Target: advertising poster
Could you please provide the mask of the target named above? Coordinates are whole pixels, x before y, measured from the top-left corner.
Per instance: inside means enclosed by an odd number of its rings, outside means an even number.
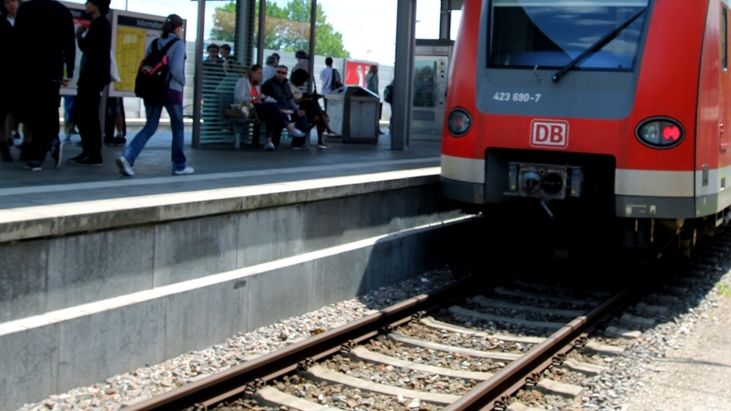
[[[371,62],[351,60],[345,60],[345,70],[344,85],[359,86],[366,88],[366,76],[371,65],[376,64]]]
[[[110,87],[110,95],[115,97],[134,96],[135,77],[140,63],[144,57],[147,46],[162,34],[162,28],[165,17],[122,11],[114,11],[112,28],[113,32],[112,41],[117,68],[121,81],[112,83]]]
[[[72,15],[74,26],[74,36],[78,27],[83,27],[88,28],[91,23],[92,17],[89,13],[86,12],[85,5],[81,4],[62,2],[68,8]],[[76,95],[76,86],[79,76],[82,54],[77,44],[76,48],[75,63],[75,67],[73,75],[68,87],[62,87],[60,91],[61,95]]]

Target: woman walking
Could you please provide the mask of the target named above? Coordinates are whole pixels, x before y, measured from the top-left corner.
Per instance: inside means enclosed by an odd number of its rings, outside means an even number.
[[[186,165],[186,158],[183,152],[184,138],[183,109],[183,89],[185,82],[184,64],[185,58],[185,45],[183,39],[183,21],[181,17],[175,14],[170,14],[164,22],[162,36],[147,48],[146,55],[150,54],[155,43],[159,50],[166,46],[169,42],[173,42],[167,51],[169,70],[171,76],[166,94],[162,102],[150,101],[145,101],[146,116],[147,120],[143,129],[139,131],[117,160],[116,164],[120,173],[124,176],[131,176],[135,174],[133,167],[135,161],[148,141],[156,131],[158,126],[163,107],[167,110],[170,117],[170,122],[173,136],[171,151],[172,175],[188,175],[194,173],[194,168]]]

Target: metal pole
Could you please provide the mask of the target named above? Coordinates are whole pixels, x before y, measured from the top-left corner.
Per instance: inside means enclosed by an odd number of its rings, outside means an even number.
[[[314,88],[314,83],[315,79],[314,72],[314,65],[316,42],[316,33],[317,11],[317,0],[312,0],[311,3],[310,28],[309,44],[308,57],[309,55],[308,66],[308,72],[310,73],[311,81],[308,82],[308,92],[312,92]]]
[[[266,29],[266,0],[260,0],[259,5],[258,28],[257,49],[257,58],[256,62],[260,65],[264,66],[264,53]]]
[[[446,40],[450,39],[451,35],[451,0],[441,0],[440,22],[439,35],[439,39]]]
[[[198,0],[197,25],[197,35],[195,45],[195,51],[194,55],[195,61],[194,86],[193,115],[193,130],[192,145],[195,149],[200,147],[200,130],[201,112],[202,106],[201,101],[202,75],[203,59],[201,51],[203,50],[205,25],[205,18],[206,0]]]
[[[392,106],[391,149],[402,151],[407,150],[410,142],[411,108],[415,43],[416,7],[416,0],[398,0],[397,13],[397,32],[395,56],[394,83],[394,94]]]

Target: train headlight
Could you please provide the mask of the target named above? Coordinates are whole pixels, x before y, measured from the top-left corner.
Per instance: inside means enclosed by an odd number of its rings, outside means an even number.
[[[636,137],[644,144],[656,148],[670,148],[679,144],[682,140],[684,136],[684,132],[680,123],[673,119],[661,117],[657,117],[648,119],[639,124],[636,130]]]
[[[471,126],[471,117],[465,110],[461,109],[455,109],[449,114],[448,121],[448,129],[450,133],[456,137],[460,137],[466,134],[469,130]]]

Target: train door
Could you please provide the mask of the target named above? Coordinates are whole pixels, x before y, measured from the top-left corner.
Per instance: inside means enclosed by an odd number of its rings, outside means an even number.
[[[721,50],[721,66],[719,94],[719,150],[720,152],[718,165],[720,182],[719,180],[719,208],[725,208],[731,204],[731,190],[726,189],[731,179],[731,174],[729,169],[731,168],[731,110],[728,105],[731,104],[731,73],[729,73],[729,10],[725,2],[720,2],[721,12],[720,32]]]
[[[719,96],[720,115],[719,134],[720,150],[723,156],[730,149],[729,144],[731,140],[731,130],[729,130],[729,113],[730,111],[728,106],[731,102],[729,95],[731,88],[731,82],[729,76],[729,60],[728,45],[729,41],[728,18],[728,9],[724,2],[721,2],[721,27],[720,31],[721,51],[720,95]]]
[[[415,51],[413,83],[412,120],[411,128],[412,134],[412,140],[418,140],[441,141],[444,112],[444,106],[446,98],[449,65],[453,44],[452,40],[434,40],[416,39]]]

